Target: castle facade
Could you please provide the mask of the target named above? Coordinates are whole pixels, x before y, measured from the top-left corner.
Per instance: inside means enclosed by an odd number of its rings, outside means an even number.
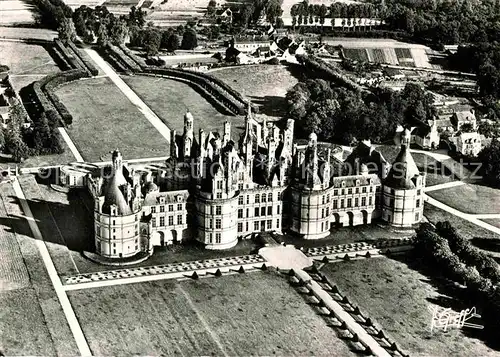
[[[344,160],[342,147],[319,141],[313,132],[307,140],[294,140],[294,121],[289,119],[281,129],[277,124],[257,120],[249,109],[245,121],[245,130],[239,138],[235,138],[229,122],[225,122],[222,133],[201,130],[195,136],[193,116],[188,111],[184,118],[184,129],[181,135],[172,130],[170,145],[170,157],[164,164],[128,167],[117,149],[112,155],[112,165],[103,169],[80,163],[61,167],[60,183],[67,186],[86,187],[94,199],[95,248],[97,253],[108,258],[127,258],[142,252],[153,253],[153,248],[194,238],[208,249],[225,249],[235,246],[239,239],[245,239],[264,231],[285,232],[298,235],[305,239],[322,239],[337,227],[369,224],[378,217],[390,225],[398,227],[410,227],[422,220],[425,174],[420,173],[409,151],[410,133],[407,129],[400,134],[401,150],[394,163],[390,164],[367,142],[360,143]]]

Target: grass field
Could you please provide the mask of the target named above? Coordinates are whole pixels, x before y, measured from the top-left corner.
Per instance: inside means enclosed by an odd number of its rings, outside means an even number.
[[[197,137],[199,128],[203,128],[205,132],[212,131],[217,131],[222,132],[225,120],[229,120],[232,124],[232,135],[233,139],[238,139],[240,134],[244,129],[244,118],[239,116],[227,116],[220,113],[203,97],[191,87],[184,83],[168,79],[145,76],[124,76],[123,79],[136,93],[165,123],[170,128],[176,130],[178,134],[182,134],[183,130],[184,116],[188,108],[194,118],[194,132]]]
[[[33,24],[35,21],[33,5],[28,2],[17,0],[2,0],[0,3],[0,26],[5,26]]]
[[[117,148],[122,152],[124,159],[155,157],[163,156],[168,154],[168,143],[143,115],[120,91],[108,78],[94,78],[81,81],[76,81],[58,88],[56,93],[74,117],[72,126],[66,130],[85,160],[92,162],[104,160],[109,160],[111,151]]]
[[[479,339],[472,337],[463,330],[451,330],[447,332],[430,332],[430,323],[432,315],[427,307],[434,306],[452,307],[456,311],[469,307],[454,298],[444,294],[443,283],[435,279],[429,279],[431,273],[423,270],[424,264],[417,261],[416,257],[408,256],[398,256],[398,261],[387,258],[376,258],[344,262],[326,265],[320,270],[326,275],[337,285],[341,293],[345,295],[365,313],[393,339],[401,348],[412,356],[492,356],[498,356],[498,352],[489,348]]]
[[[433,191],[426,193],[431,197],[447,205],[465,213],[477,214],[500,213],[500,190],[481,185],[469,184]]]
[[[41,45],[27,44],[20,42],[4,42],[0,41],[0,64],[7,65],[10,69],[9,73],[15,90],[18,91],[25,86],[33,82],[42,78],[48,74],[57,73],[59,69],[45,48]]]
[[[261,112],[270,116],[280,117],[284,114],[285,106],[286,105],[285,98],[288,89],[289,89],[299,82],[294,75],[291,68],[283,65],[270,65],[260,64],[262,65],[243,66],[212,70],[210,74],[222,80],[239,92],[250,99],[256,104],[261,105]]]
[[[425,217],[432,223],[435,224],[440,221],[448,221],[469,239],[476,237],[491,238],[500,239],[500,235],[494,233],[465,220],[433,206],[425,202],[424,213]]]
[[[496,227],[500,228],[500,219],[483,219],[481,220]]]
[[[70,292],[69,297],[94,355],[274,355],[328,355],[349,356],[350,352],[347,346],[322,319],[288,284],[286,280],[272,271],[233,275],[189,281],[175,282],[160,281]]]

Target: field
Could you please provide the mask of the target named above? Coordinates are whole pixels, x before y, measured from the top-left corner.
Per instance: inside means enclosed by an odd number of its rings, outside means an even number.
[[[20,43],[20,42],[0,42],[0,64],[7,65],[10,69],[10,76],[16,91],[33,82],[42,78],[48,74],[57,73],[59,69],[46,49],[40,45]]]
[[[500,190],[499,190],[485,186],[472,184],[467,184],[459,186],[433,191],[426,193],[431,197],[447,205],[465,213],[477,214],[500,213]]]
[[[346,356],[350,354],[348,347],[322,319],[288,284],[286,280],[272,271],[232,275],[191,281],[174,282],[160,281],[70,292],[69,297],[94,355],[249,355],[337,355]]]
[[[500,219],[480,219],[483,221],[496,227],[500,228]]]
[[[321,270],[326,275],[337,285],[341,293],[345,295],[365,313],[393,339],[404,351],[412,356],[498,356],[498,352],[487,347],[481,340],[462,330],[451,330],[447,332],[430,332],[430,323],[432,315],[428,308],[432,306],[452,307],[456,311],[470,307],[464,304],[453,296],[448,295],[443,283],[438,279],[428,278],[436,272],[425,271],[425,263],[419,262],[417,257],[408,256],[399,256],[397,261],[384,257],[351,261],[325,265]]]
[[[435,207],[425,202],[424,215],[431,223],[435,224],[441,221],[448,221],[469,239],[475,238],[475,237],[500,239],[500,235],[494,233],[488,230],[478,226],[461,218]]]
[[[18,0],[0,0],[0,26],[4,26],[21,25],[31,24],[35,22],[33,6],[30,3]]]
[[[109,153],[116,148],[120,149],[125,159],[156,157],[168,155],[168,143],[143,115],[122,93],[108,78],[94,78],[70,83],[57,89],[56,93],[74,117],[72,126],[66,130],[81,154],[86,161],[94,162],[103,160],[107,162],[110,158]]]
[[[261,105],[261,112],[270,116],[282,117],[286,104],[285,99],[286,91],[299,82],[292,72],[293,68],[285,66],[268,65],[264,65],[246,66],[212,70],[210,74],[222,80],[245,96],[249,98],[256,104]]]
[[[232,133],[233,139],[238,139],[240,134],[244,129],[244,118],[237,116],[228,116],[220,113],[203,97],[191,87],[184,83],[168,79],[143,76],[121,77],[136,93],[161,119],[171,129],[176,130],[178,134],[182,134],[183,130],[184,115],[188,109],[192,114],[194,118],[194,131],[197,138],[199,128],[203,128],[206,132],[211,131],[217,131],[222,132],[224,123],[228,119],[232,124]],[[166,150],[163,155],[169,155]],[[166,145],[163,149],[167,150]]]

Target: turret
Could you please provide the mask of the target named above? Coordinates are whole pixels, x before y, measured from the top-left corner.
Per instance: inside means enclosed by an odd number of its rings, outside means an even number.
[[[224,125],[223,145],[224,146],[230,141],[231,137],[231,123],[228,121],[226,121]]]

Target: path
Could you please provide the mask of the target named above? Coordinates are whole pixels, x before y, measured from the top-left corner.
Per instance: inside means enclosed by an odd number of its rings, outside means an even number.
[[[443,189],[455,187],[460,186],[466,184],[466,182],[460,181],[452,181],[450,182],[449,182],[432,186],[428,186],[424,188],[424,192],[429,192]]]
[[[37,224],[33,216],[20,185],[17,180],[12,184],[17,197],[25,214],[25,219],[27,220],[34,237],[41,256],[57,296],[62,308],[71,331],[73,335],[81,356],[92,356],[89,346],[78,321],[61,282]]]
[[[163,122],[137,95],[119,76],[109,64],[94,50],[86,47],[85,50],[89,56],[102,70],[113,82],[130,101],[130,102],[136,106],[165,139],[169,142],[170,140],[170,130]]]
[[[63,127],[58,127],[59,131],[61,135],[65,141],[73,155],[77,161],[78,162],[84,162],[84,160],[73,142]]]

